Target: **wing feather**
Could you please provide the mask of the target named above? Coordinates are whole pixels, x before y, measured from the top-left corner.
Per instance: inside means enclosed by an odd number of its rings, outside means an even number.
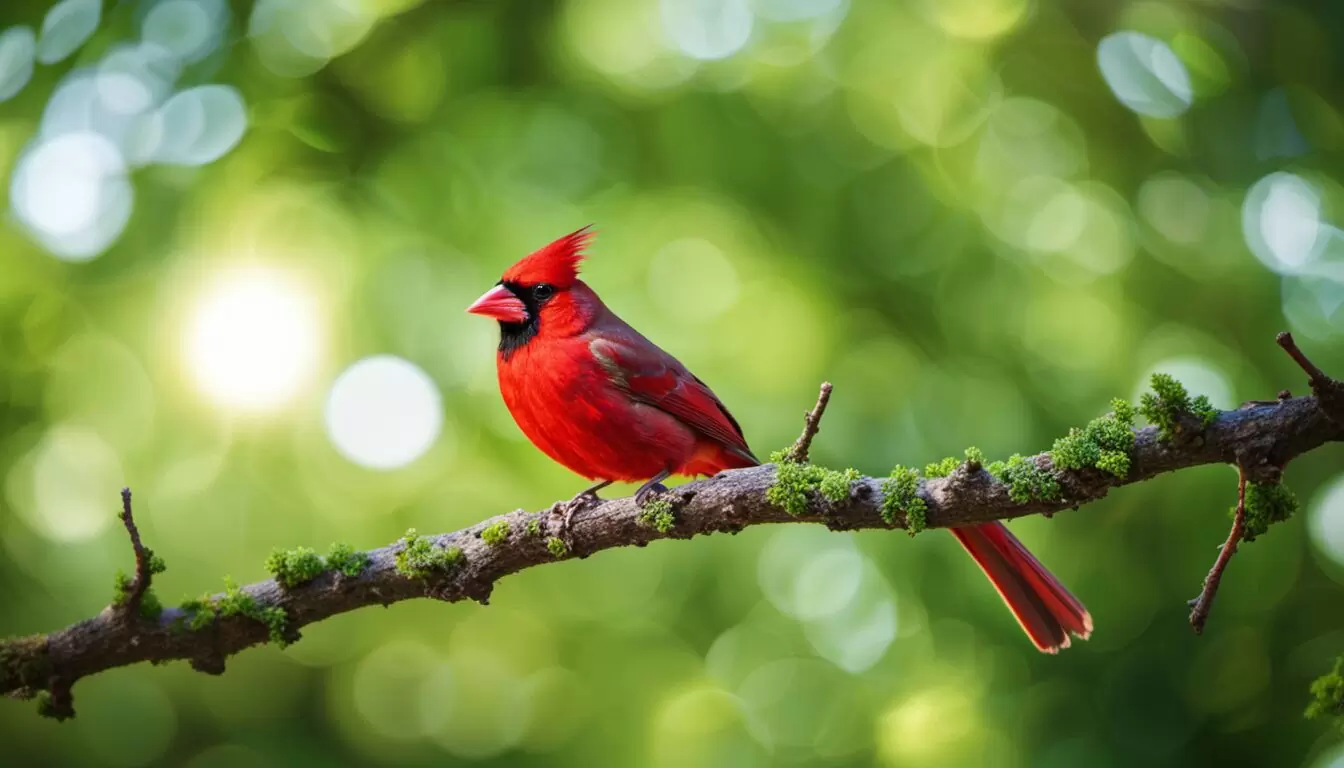
[[[709,387],[674,358],[627,326],[624,333],[606,334],[591,341],[588,348],[617,385],[634,398],[672,415],[699,433],[732,452],[756,464],[759,460],[751,453],[739,424]]]

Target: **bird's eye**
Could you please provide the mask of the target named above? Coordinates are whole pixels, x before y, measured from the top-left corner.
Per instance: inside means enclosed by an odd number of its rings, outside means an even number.
[[[544,301],[552,297],[554,290],[553,286],[543,283],[534,287],[533,292],[534,298],[538,301]]]

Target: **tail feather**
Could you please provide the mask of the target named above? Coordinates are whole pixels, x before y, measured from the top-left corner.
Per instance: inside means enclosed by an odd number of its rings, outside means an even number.
[[[1086,609],[1020,542],[1002,523],[993,522],[951,530],[988,577],[1019,623],[1040,651],[1051,653],[1070,646],[1070,633],[1086,640],[1093,628],[1092,619]]]

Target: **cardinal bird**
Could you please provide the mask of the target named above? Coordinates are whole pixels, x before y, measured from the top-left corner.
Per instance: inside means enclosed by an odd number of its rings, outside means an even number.
[[[733,415],[703,381],[613,313],[577,273],[592,232],[586,228],[563,237],[521,259],[504,273],[501,280],[466,310],[498,321],[501,333],[497,356],[498,377],[504,401],[522,432],[547,456],[595,484],[576,495],[566,507],[564,528],[578,507],[595,500],[598,491],[615,482],[642,482],[635,495],[638,505],[666,489],[660,483],[671,475],[696,476],[759,465]],[[1052,653],[1070,644],[1070,633],[1086,638],[1093,628],[1089,613],[1000,522],[951,529],[993,584],[1038,649]]]

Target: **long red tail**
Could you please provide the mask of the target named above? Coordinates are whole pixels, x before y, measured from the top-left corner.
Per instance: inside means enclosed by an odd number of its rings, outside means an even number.
[[[996,521],[973,526],[950,529],[985,573],[1037,648],[1042,652],[1053,653],[1070,646],[1070,633],[1087,640],[1093,628],[1092,619],[1086,609],[1020,542],[1002,523]]]

